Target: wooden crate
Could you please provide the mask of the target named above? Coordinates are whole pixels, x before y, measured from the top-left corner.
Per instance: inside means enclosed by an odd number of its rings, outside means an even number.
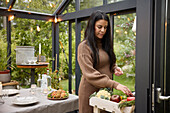
[[[125,107],[122,112],[118,107],[119,103],[113,102],[108,100],[102,99],[96,97],[92,97],[92,99],[91,97],[89,103],[92,107],[93,105],[93,113],[100,113],[100,110],[104,110],[112,113],[131,113],[132,111],[131,112],[132,107]]]

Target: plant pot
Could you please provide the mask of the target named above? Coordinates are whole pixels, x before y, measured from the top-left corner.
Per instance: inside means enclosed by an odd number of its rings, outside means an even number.
[[[4,71],[0,71],[0,82],[4,83],[9,82],[10,82],[11,78],[10,74],[10,70],[6,70]]]

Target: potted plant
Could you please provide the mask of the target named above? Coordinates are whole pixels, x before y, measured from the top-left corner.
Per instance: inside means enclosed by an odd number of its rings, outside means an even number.
[[[4,41],[3,38],[0,38],[0,46],[1,44],[0,49],[0,82],[9,82],[11,78],[9,77],[11,77],[10,74],[10,70],[7,69],[8,65],[7,62],[9,58],[7,56],[7,42]]]

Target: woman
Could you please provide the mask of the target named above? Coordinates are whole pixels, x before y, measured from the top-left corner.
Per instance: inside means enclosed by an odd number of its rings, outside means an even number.
[[[83,76],[82,77],[79,88],[79,113],[92,113],[93,111],[92,107],[90,106],[89,105],[89,97],[92,93],[96,92],[101,88],[114,88],[123,92],[127,95],[131,95],[131,91],[125,86],[113,80],[112,79],[112,75],[113,73],[118,76],[122,75],[123,73],[120,68],[116,66],[116,59],[115,55],[113,51],[112,39],[111,38],[110,24],[109,17],[104,13],[100,11],[95,11],[97,12],[93,12],[89,19],[87,27],[85,31],[85,37],[83,41],[79,44],[78,49],[78,62],[82,71]]]

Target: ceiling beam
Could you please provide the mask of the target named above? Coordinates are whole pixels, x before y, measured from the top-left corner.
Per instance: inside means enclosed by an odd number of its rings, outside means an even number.
[[[9,11],[8,12],[8,8],[0,7],[0,15],[3,16],[7,16],[14,15],[15,17],[22,18],[30,19],[41,20],[49,21],[50,19],[53,20],[54,20],[54,16],[52,16],[52,14],[41,13],[29,11],[22,10],[12,9]]]
[[[124,0],[126,1],[117,2],[110,4],[105,5],[97,7],[86,9],[75,12],[69,13],[63,15],[59,15],[58,18],[60,18],[62,22],[63,21],[74,20],[76,18],[83,19],[88,17],[92,14],[91,13],[97,10],[99,10],[103,11],[108,14],[109,13],[114,13],[112,12],[116,13],[116,15],[124,13],[132,12],[136,12],[136,0]]]
[[[115,2],[117,3],[107,4],[102,6],[86,9],[75,12],[69,13],[62,15],[60,15],[57,17],[61,19],[61,21],[74,21],[75,19],[76,18],[81,19],[85,19],[89,17],[93,11],[100,10],[104,11],[106,13],[116,13],[117,15],[120,14],[125,14],[130,12],[131,13],[136,11],[136,0],[125,0],[127,1]],[[5,16],[14,15],[15,17],[22,18],[33,19],[38,20],[42,20],[49,21],[50,19],[54,19],[55,17],[55,13],[53,14],[40,13],[38,12],[28,11],[22,10],[12,9],[9,11],[8,12],[8,8],[0,7],[0,14],[1,16]],[[56,12],[56,14],[59,14],[67,7],[63,4],[67,4],[67,5],[72,1],[70,0],[64,0],[61,4],[57,9],[55,12]],[[12,2],[14,0],[10,1]]]
[[[71,2],[73,0],[63,0],[56,10],[55,10],[53,14],[54,16],[57,15],[64,13],[63,12]]]

